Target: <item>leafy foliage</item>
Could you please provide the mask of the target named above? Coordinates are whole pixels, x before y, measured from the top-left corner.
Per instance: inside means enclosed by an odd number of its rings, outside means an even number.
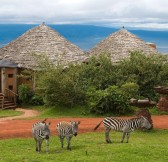
[[[126,82],[132,82],[136,83],[139,87],[139,95],[142,96],[152,99],[155,98],[156,95],[153,88],[157,85],[162,85],[166,83],[167,83],[168,77],[167,79],[168,72],[166,69],[166,68],[168,65],[168,59],[166,56],[162,55],[158,55],[152,54],[154,55],[147,56],[141,52],[136,51],[130,53],[130,58],[124,60],[118,64],[118,69],[120,69],[120,74],[117,76],[118,78],[119,76],[117,85],[120,85]],[[165,77],[163,76],[164,74],[165,76]]]
[[[44,94],[44,98],[45,104],[50,105],[60,105],[68,107],[71,107],[75,105],[85,105],[90,104],[93,112],[101,114],[108,113],[117,113],[122,114],[128,111],[128,103],[129,99],[133,97],[142,98],[148,98],[153,100],[157,100],[157,96],[154,90],[154,86],[161,85],[168,85],[168,58],[167,56],[152,54],[154,55],[147,56],[141,52],[135,51],[130,53],[130,57],[118,63],[112,63],[110,57],[104,54],[97,57],[91,57],[86,64],[78,64],[74,65],[70,64],[66,67],[59,65],[55,66],[51,65],[48,61],[40,64],[42,70],[38,72],[36,77],[37,83],[37,88],[41,90],[41,94]],[[115,85],[117,88],[115,89]]]
[[[83,88],[87,90],[90,87],[94,87],[97,89],[105,89],[110,85],[112,85],[116,83],[115,76],[115,67],[112,63],[110,57],[104,54],[103,56],[103,54],[98,57],[91,57],[87,64],[83,64],[77,67],[79,70],[79,82]]]
[[[23,84],[19,86],[18,91],[19,97],[19,101],[23,104],[39,105],[43,105],[44,104],[43,99],[43,97],[41,95],[37,94],[31,89],[29,85],[25,84]]]
[[[19,99],[23,104],[29,104],[33,95],[33,91],[31,89],[28,85],[23,84],[21,85],[20,85],[18,89]]]
[[[111,86],[104,90],[99,90],[95,91],[94,96],[92,92],[92,94],[91,99],[92,97],[91,108],[91,112],[95,112],[95,113],[103,115],[104,114],[119,114],[121,115],[126,113],[131,110],[128,108],[130,107],[128,101],[128,97],[123,91],[118,88],[120,87],[115,86]]]
[[[35,105],[43,105],[44,104],[43,97],[40,95],[34,94],[31,98],[30,104]]]
[[[139,90],[138,92],[139,88],[138,84],[131,82],[127,83],[126,83],[121,86],[121,88],[128,97],[129,98],[138,98],[138,97],[139,93],[138,95]]]
[[[58,66],[48,70],[45,74],[44,76],[43,74],[43,70],[41,74],[39,74],[40,78],[38,86],[42,89],[44,94],[45,94],[45,100],[46,104],[51,105],[61,105],[70,107],[76,104],[82,104],[84,100],[85,96],[83,92],[82,88],[78,82],[78,72],[76,68],[73,65],[67,69],[63,69],[63,68]]]

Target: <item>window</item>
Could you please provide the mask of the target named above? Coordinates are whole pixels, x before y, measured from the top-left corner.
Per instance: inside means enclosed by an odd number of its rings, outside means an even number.
[[[8,74],[8,78],[13,78],[13,74]]]
[[[9,90],[13,90],[13,86],[11,85],[9,85],[8,88]]]

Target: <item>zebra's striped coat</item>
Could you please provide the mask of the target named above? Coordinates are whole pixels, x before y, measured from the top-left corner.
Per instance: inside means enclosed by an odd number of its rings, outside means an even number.
[[[70,123],[62,121],[63,122],[58,123],[56,127],[56,129],[57,129],[61,144],[62,149],[63,147],[63,143],[65,136],[67,140],[68,145],[67,143],[67,149],[70,150],[71,150],[71,146],[70,144],[71,138],[74,136],[72,135],[77,136],[78,132],[78,126],[80,123],[80,121],[76,122],[75,121],[71,121]]]
[[[120,131],[124,133],[123,134],[121,141],[122,143],[124,140],[126,134],[127,138],[127,142],[126,140],[127,144],[130,136],[130,133],[136,129],[141,127],[145,127],[145,128],[149,129],[151,128],[151,124],[149,122],[146,118],[142,116],[143,117],[138,118],[126,119],[122,119],[110,117],[103,118],[105,119],[101,121],[94,129],[95,130],[100,126],[102,122],[103,122],[105,129],[105,138],[107,143],[111,143],[111,141],[109,135],[110,130]]]
[[[51,124],[49,121],[48,125],[46,122],[45,124],[46,118],[44,121],[35,123],[34,125],[33,123],[32,130],[32,134],[35,140],[36,144],[36,151],[39,152],[41,151],[41,146],[44,139],[46,140],[46,150],[47,154],[49,151],[49,147],[48,149],[49,145],[49,141],[50,133],[49,125]]]

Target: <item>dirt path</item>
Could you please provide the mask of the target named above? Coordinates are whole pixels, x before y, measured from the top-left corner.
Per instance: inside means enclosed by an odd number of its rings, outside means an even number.
[[[17,111],[23,112],[23,114],[22,115],[9,117],[0,118],[0,123],[8,120],[19,119],[27,118],[37,116],[40,114],[39,112],[35,110],[31,110],[19,108],[14,109]]]
[[[31,130],[32,124],[33,124],[38,121],[40,121],[40,119],[32,120],[21,120],[20,118],[30,117],[35,116],[37,116],[39,113],[33,110],[34,111],[28,110],[23,110],[26,112],[23,115],[16,117],[0,118],[0,139],[12,138],[25,137],[32,137]],[[47,120],[51,122],[51,133],[52,135],[56,135],[56,131],[55,128],[57,123],[64,120],[65,121],[70,121],[72,120],[81,121],[81,123],[79,127],[79,133],[89,132],[93,132],[93,128],[104,118],[50,118]],[[163,115],[161,116],[152,116],[152,117],[154,128],[159,129],[168,129],[168,115]],[[98,130],[99,131],[103,131],[103,125],[101,125]],[[18,109],[21,111],[23,111],[22,109]]]

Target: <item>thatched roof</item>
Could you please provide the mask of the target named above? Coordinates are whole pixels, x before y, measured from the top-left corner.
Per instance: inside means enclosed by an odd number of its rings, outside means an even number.
[[[106,54],[110,55],[111,58],[113,62],[117,62],[125,58],[129,57],[129,52],[132,51],[142,51],[146,54],[149,55],[157,52],[156,48],[153,46],[152,48],[152,44],[146,43],[135,35],[127,31],[126,29],[122,28],[122,29],[114,33],[113,33],[108,37],[99,43],[92,49],[91,49],[89,53],[91,57],[93,54],[94,56],[98,55],[102,53],[106,53]]]
[[[62,63],[65,65],[70,62],[82,62],[85,58],[84,52],[76,46],[71,43],[64,38],[59,33],[47,26],[44,23],[40,25],[31,29],[16,39],[0,49],[0,59],[11,61],[18,64],[18,67],[29,68],[33,68],[37,66],[37,62],[36,64],[34,57],[33,58],[32,53],[35,53],[37,55],[46,55],[51,62],[55,64]]]

